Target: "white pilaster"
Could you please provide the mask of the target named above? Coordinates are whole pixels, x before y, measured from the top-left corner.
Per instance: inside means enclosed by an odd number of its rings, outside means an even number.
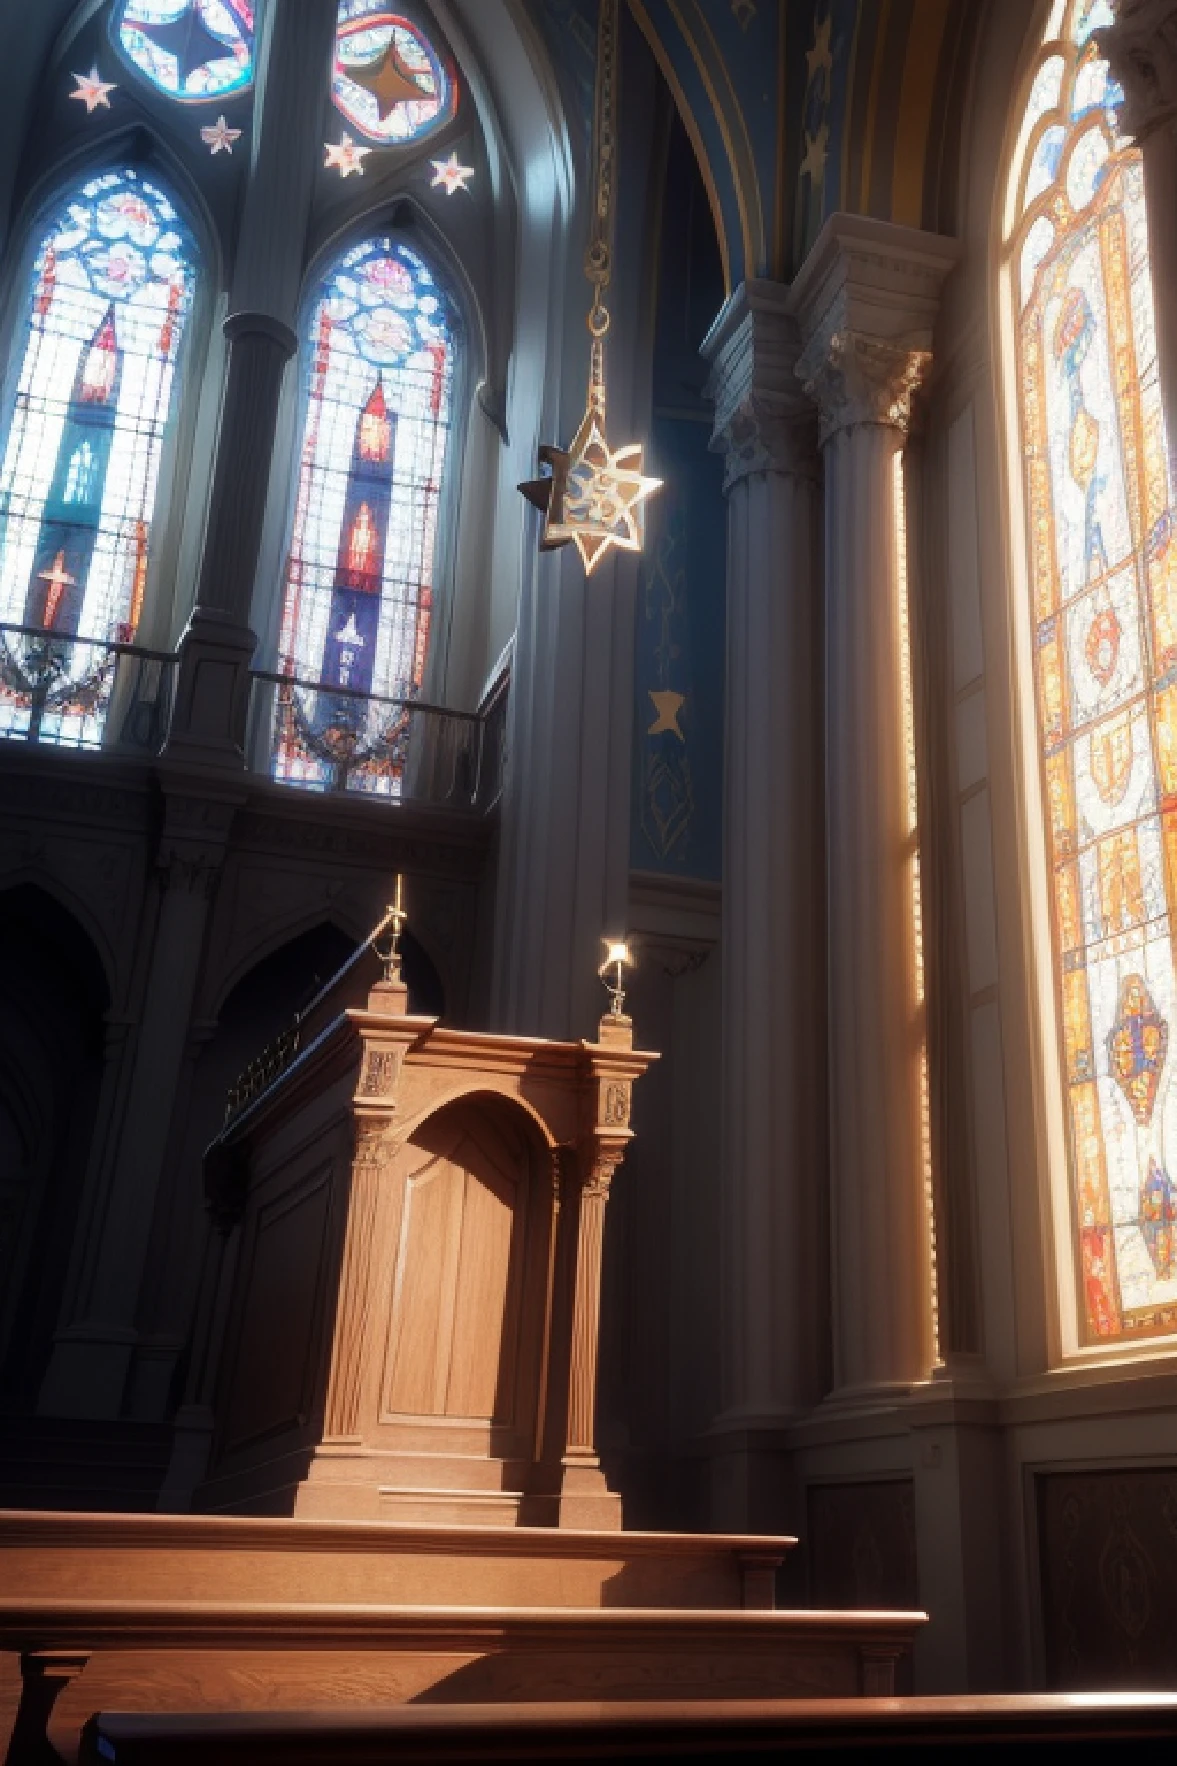
[[[730,1441],[717,1458],[716,1497],[725,1524],[756,1524],[760,1518],[756,1461],[772,1450],[771,1433],[821,1396],[820,1351],[825,1292],[820,1226],[825,1170],[825,1008],[820,655],[819,466],[812,406],[802,396],[794,371],[799,345],[784,286],[760,280],[744,283],[728,301],[703,345],[716,412],[712,447],[724,455],[728,518],[725,803],[722,921],[724,1410],[714,1429]]]
[[[926,372],[939,287],[957,252],[952,241],[863,218],[835,215],[827,222],[791,293],[805,346],[796,371],[819,408],[825,473],[826,687],[831,1209],[835,1395],[903,1389],[930,1374],[933,1357],[930,1244],[921,1141],[912,882],[913,855],[903,637],[907,590],[901,565],[901,462],[914,390]]]

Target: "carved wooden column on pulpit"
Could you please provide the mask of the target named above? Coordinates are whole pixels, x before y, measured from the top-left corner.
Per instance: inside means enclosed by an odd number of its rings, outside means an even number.
[[[566,1043],[465,1033],[408,1013],[404,987],[379,981],[363,1006],[304,1027],[300,1053],[231,1120],[209,1153],[206,1180],[221,1209],[229,1198],[240,1214],[240,1247],[218,1387],[213,1455],[197,1506],[311,1516],[490,1525],[545,1524],[606,1529],[621,1526],[620,1499],[609,1490],[596,1453],[594,1427],[603,1226],[610,1183],[629,1143],[631,1086],[654,1056],[633,1050],[629,1019],[607,1015],[596,1042]]]

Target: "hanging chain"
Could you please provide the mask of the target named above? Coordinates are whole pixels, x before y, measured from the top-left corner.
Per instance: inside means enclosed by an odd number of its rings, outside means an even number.
[[[611,234],[616,162],[616,57],[618,26],[618,0],[600,0],[593,133],[595,183],[589,242],[584,259],[585,273],[594,293],[586,324],[594,340],[592,382],[602,370],[600,342],[609,329],[610,315],[602,297],[611,277]]]

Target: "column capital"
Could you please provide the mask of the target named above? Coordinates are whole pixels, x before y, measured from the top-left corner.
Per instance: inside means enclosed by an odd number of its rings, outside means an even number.
[[[1120,0],[1114,24],[1098,31],[1099,48],[1109,62],[1113,74],[1124,90],[1125,101],[1119,112],[1120,129],[1138,141],[1177,118],[1177,9],[1172,0]]]
[[[797,364],[797,373],[819,408],[822,443],[839,430],[865,423],[891,426],[906,436],[910,423],[912,398],[931,362],[931,352],[848,330],[839,330],[828,336],[819,332],[810,342]]]
[[[223,333],[230,344],[242,337],[251,336],[260,337],[273,344],[285,360],[293,357],[298,348],[298,337],[294,330],[281,319],[265,312],[243,309],[230,312],[223,322]]]
[[[794,371],[801,345],[796,323],[788,311],[788,287],[759,278],[743,282],[726,301],[700,348],[711,369],[705,393],[715,403],[715,419],[710,447],[725,456],[724,493],[741,479],[758,472],[816,477],[818,468],[811,404],[802,394]]]
[[[797,322],[803,345],[795,371],[819,406],[821,439],[857,423],[882,423],[907,431],[912,394],[929,367],[933,327],[943,281],[960,254],[956,240],[871,218],[838,213],[828,218],[790,290],[789,307]]]

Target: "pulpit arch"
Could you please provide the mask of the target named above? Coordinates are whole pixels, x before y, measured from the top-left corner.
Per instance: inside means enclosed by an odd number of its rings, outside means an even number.
[[[376,1232],[387,1244],[388,1270],[382,1283],[388,1322],[374,1331],[374,1351],[379,1358],[378,1433],[416,1440],[427,1419],[470,1436],[470,1444],[508,1460],[529,1457],[536,1437],[550,1243],[553,1230],[553,1149],[538,1117],[522,1102],[486,1089],[453,1096],[416,1122],[390,1159]]]

